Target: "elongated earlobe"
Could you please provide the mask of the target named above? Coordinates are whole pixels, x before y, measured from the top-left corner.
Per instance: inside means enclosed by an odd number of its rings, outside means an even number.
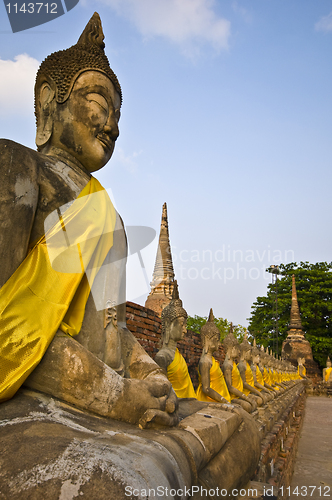
[[[169,342],[169,328],[167,328],[165,333],[165,337],[164,341],[167,346]]]
[[[37,113],[37,121],[36,144],[39,151],[50,139],[52,135],[53,127],[53,113],[56,105],[55,100],[55,92],[49,83],[45,81],[40,88],[39,95],[35,98],[39,100],[38,101],[36,107]]]

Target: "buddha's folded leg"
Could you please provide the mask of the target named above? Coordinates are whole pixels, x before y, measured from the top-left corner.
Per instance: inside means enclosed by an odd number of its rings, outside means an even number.
[[[30,388],[44,392],[82,408],[104,416],[137,424],[146,411],[150,409],[165,412],[169,411],[167,404],[171,387],[167,379],[158,381],[158,385],[151,380],[143,380],[123,378],[74,339],[58,331],[39,364],[26,380],[25,385]]]
[[[252,394],[251,396],[256,402],[257,406],[261,406],[264,405],[264,401],[263,397],[259,396],[255,394]]]
[[[251,404],[246,401],[236,398],[235,398],[231,400],[232,405],[233,404],[237,404],[239,405],[245,410],[249,413],[253,412],[252,411],[252,407]]]

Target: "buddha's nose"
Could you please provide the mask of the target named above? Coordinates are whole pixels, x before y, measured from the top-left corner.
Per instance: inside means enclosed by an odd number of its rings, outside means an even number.
[[[105,134],[109,135],[111,139],[115,141],[118,138],[119,134],[119,130],[117,121],[113,113],[110,113],[110,114],[106,123],[103,130]]]

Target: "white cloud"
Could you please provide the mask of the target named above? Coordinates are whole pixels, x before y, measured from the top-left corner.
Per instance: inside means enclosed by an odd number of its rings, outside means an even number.
[[[332,31],[332,12],[330,12],[327,16],[323,16],[315,25],[316,32],[317,31],[329,32]]]
[[[228,42],[230,34],[230,22],[227,20],[218,16],[214,11],[215,0],[101,0],[115,10],[120,15],[130,20],[144,37],[162,36],[179,45],[187,51],[189,45],[197,47],[199,43],[207,43],[217,50],[228,48]]]
[[[14,58],[14,61],[10,60],[4,60],[0,59],[0,114],[11,112],[18,112],[21,114],[31,114],[33,110],[34,97],[33,92],[36,73],[40,63],[35,59],[25,54],[20,54]]]
[[[142,153],[144,151],[135,151],[130,155],[126,155],[123,149],[119,147],[116,147],[115,150],[114,156],[113,158],[121,163],[124,167],[129,173],[133,174],[137,171],[138,167],[136,160]]]
[[[250,12],[236,1],[235,0],[232,4],[233,11],[237,14],[242,17],[245,22],[248,23],[248,24],[252,22],[252,16]]]

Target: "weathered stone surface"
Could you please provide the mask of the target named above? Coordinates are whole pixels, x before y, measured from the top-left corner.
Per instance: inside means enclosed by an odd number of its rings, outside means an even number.
[[[225,411],[218,405],[212,405],[194,400],[183,400],[180,409],[181,426],[172,429],[142,430],[134,426],[84,412],[66,403],[37,392],[21,389],[13,399],[0,405],[1,452],[0,461],[0,500],[38,500],[84,498],[103,500],[132,498],[125,494],[137,488],[141,491],[156,487],[182,489],[189,488],[194,484],[209,484],[213,488],[230,488],[239,486],[252,474],[258,462],[260,451],[260,437],[256,421],[240,409]],[[138,498],[148,498],[143,492]],[[172,498],[169,494],[164,498]]]
[[[35,89],[38,153],[6,139],[0,142],[1,175],[4,180],[0,190],[0,255],[1,259],[0,286],[6,283],[1,319],[1,346],[12,346],[6,368],[0,372],[0,399],[10,398],[24,381],[30,387],[61,398],[82,408],[137,424],[150,409],[158,410],[161,420],[170,417],[169,426],[177,423],[176,398],[170,384],[162,371],[140,346],[126,327],[125,288],[125,264],[127,253],[126,235],[121,217],[113,211],[111,202],[95,180],[91,179],[91,173],[103,167],[111,157],[119,131],[118,126],[121,102],[121,89],[104,53],[103,33],[99,16],[95,12],[77,43],[67,50],[54,53],[43,62],[38,72]],[[60,235],[65,230],[69,241],[68,225],[63,222],[69,205],[75,206],[78,196],[86,186],[107,200],[98,217],[90,203],[90,223],[86,215],[79,225],[75,219],[73,225],[81,228],[78,245],[72,245],[76,252],[78,248],[84,269],[65,271],[72,278],[76,275],[78,281],[68,286],[54,272],[53,263],[41,238],[49,229],[61,221]],[[46,265],[39,264],[45,261],[37,258],[33,262],[34,272],[29,274],[31,280],[40,285],[39,293],[30,293],[31,284],[22,279],[22,269],[44,247]],[[103,260],[96,265],[90,256],[85,256],[82,244],[97,227],[101,232],[94,239],[93,255],[103,255]],[[89,297],[84,291],[84,282],[91,269],[98,270]],[[102,252],[98,245],[104,230],[108,233],[113,230],[113,239]],[[107,320],[111,306],[116,308],[117,319],[112,328]],[[27,349],[21,347],[31,331],[37,333]],[[47,303],[47,287],[57,293]],[[22,283],[20,299],[17,299],[16,283]],[[107,228],[104,222],[111,217],[113,222]],[[25,332],[20,324],[27,325],[29,319],[31,323]],[[62,331],[67,331],[71,330],[65,339]],[[54,318],[49,324],[45,325],[48,318]],[[84,311],[83,319],[78,311]],[[70,336],[79,332],[75,339]]]

